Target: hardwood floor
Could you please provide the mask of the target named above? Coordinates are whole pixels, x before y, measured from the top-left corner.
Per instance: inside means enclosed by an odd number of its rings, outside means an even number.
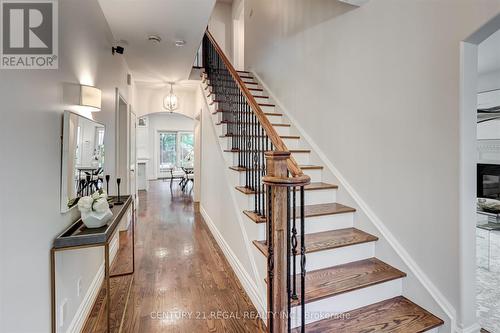
[[[258,318],[256,310],[246,295],[199,213],[194,213],[192,198],[177,191],[171,198],[169,182],[158,181],[151,183],[149,192],[140,192],[139,217],[136,229],[136,270],[133,278],[114,278],[112,284],[112,331],[145,333],[166,332],[186,333],[219,332],[265,332],[265,327],[262,321]],[[82,332],[106,332],[104,293],[102,289]],[[129,253],[130,246],[127,235],[123,234],[120,241],[123,246],[117,256],[112,268],[112,273],[123,272],[130,268]]]

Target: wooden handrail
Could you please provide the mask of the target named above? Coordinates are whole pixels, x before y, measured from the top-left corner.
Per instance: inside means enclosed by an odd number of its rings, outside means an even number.
[[[247,101],[262,127],[277,151],[287,152],[289,151],[285,144],[268,119],[253,96],[240,77],[235,69],[207,28],[206,34],[212,44],[224,63],[226,67],[244,95]],[[287,167],[292,177],[299,177],[305,174],[291,155],[287,160]]]

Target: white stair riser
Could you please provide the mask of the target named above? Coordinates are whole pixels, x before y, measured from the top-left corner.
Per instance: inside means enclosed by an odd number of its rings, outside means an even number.
[[[305,165],[309,164],[309,153],[293,153],[293,156],[298,164],[301,165]],[[226,152],[227,154],[231,154],[231,156],[226,160],[231,161],[231,165],[238,165],[239,159],[239,154],[236,152],[229,152],[231,153]]]
[[[343,214],[337,214],[331,215],[327,217],[323,216],[319,217],[306,218],[305,223],[306,233],[314,233],[335,230],[341,229],[350,228],[354,226],[354,213],[345,213]],[[258,224],[258,239],[266,239],[266,228],[265,224]],[[300,235],[301,230],[300,225],[300,220],[297,220],[296,226]],[[251,211],[254,206],[248,206]],[[247,217],[246,217],[249,221],[251,220]]]
[[[300,153],[296,152],[291,154],[293,157],[299,165],[306,165],[310,163],[310,153],[306,152],[305,153],[301,152]]]
[[[275,131],[279,134],[277,135],[284,135],[282,136],[290,135],[291,130],[290,127],[286,126],[274,126]]]
[[[300,141],[300,139],[290,139],[284,138],[282,139],[288,149],[299,149]],[[231,145],[232,141],[231,142],[231,137],[222,137],[220,138],[221,142],[221,146],[225,149],[232,149]],[[309,175],[309,172],[320,171],[320,175],[321,174],[321,170],[304,170],[304,174],[305,173]],[[310,180],[313,181],[320,181],[321,179],[320,177],[319,180]],[[219,133],[220,136],[223,133]]]
[[[402,278],[378,284],[350,292],[345,293],[313,302],[307,303],[305,307],[306,311],[306,324],[307,324],[341,314],[348,314],[350,311],[389,299],[402,295]],[[301,322],[301,307],[292,307],[291,317],[292,315],[292,328],[298,327]],[[338,320],[342,320],[341,316]]]
[[[315,252],[306,254],[306,270],[309,271],[317,270],[334,266],[345,264],[356,261],[372,258],[375,256],[375,242],[368,242],[339,248]],[[258,264],[262,267],[267,267],[267,260],[262,253],[258,252]],[[299,271],[300,269],[300,255],[298,255],[296,259],[296,266]],[[259,251],[257,247],[255,251]]]
[[[245,83],[246,87],[249,88],[263,88],[258,84],[249,84],[246,82]],[[245,79],[245,81],[251,82],[252,82],[254,81],[249,81],[249,79]]]
[[[280,113],[278,109],[274,106],[260,106],[261,110],[265,113]]]
[[[310,176],[312,182],[321,182],[322,176],[322,170],[306,170],[303,172],[309,176]],[[233,171],[235,172],[239,172],[240,174],[240,178],[239,185],[236,186],[245,186],[246,178],[245,171]],[[227,144],[222,147],[228,147],[223,149],[229,149],[229,144]],[[225,138],[220,138],[223,139],[227,139]]]
[[[350,228],[354,226],[354,213],[351,212],[347,213],[328,215],[312,217],[306,217],[305,222],[305,228],[306,233],[314,233],[341,229]],[[299,233],[300,231],[300,220],[297,224],[299,227]]]
[[[306,169],[308,170],[303,170],[304,174],[308,175],[311,179],[311,182],[321,182],[322,180],[322,169]]]
[[[252,94],[255,98],[258,103],[271,103],[270,100],[270,98],[266,95],[265,94],[257,95]]]
[[[250,90],[251,94],[254,96],[264,96],[267,94],[263,91],[257,90]]]
[[[316,270],[344,264],[355,261],[367,259],[375,256],[375,242],[370,242],[333,249],[309,253],[306,254],[306,267],[307,271]],[[300,257],[298,255],[296,265],[300,268]]]
[[[290,135],[290,127],[286,126],[274,126],[274,128],[278,134],[279,135],[285,136]],[[223,123],[219,125],[217,125],[217,126],[220,132],[220,134],[226,134],[227,132],[228,126],[229,128],[228,124]]]
[[[305,205],[324,204],[334,202],[336,202],[336,189],[325,189],[323,190],[315,190],[305,191]],[[255,199],[255,194],[244,194],[240,192],[243,196],[247,197],[248,207],[253,207]],[[300,195],[297,191],[296,198],[296,205],[300,207]],[[338,213],[334,215],[339,215]]]

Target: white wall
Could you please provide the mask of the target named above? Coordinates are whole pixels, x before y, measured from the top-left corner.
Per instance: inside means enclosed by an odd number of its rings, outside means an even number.
[[[93,115],[96,120],[106,125],[106,172],[113,176],[115,168],[114,129],[115,87],[120,87],[125,96],[129,95],[126,80],[127,68],[121,56],[112,56],[110,50],[113,38],[96,0],[59,0],[59,70],[5,70],[0,73],[0,95],[2,120],[0,124],[0,154],[5,157],[1,166],[0,179],[3,190],[0,195],[0,265],[1,269],[0,298],[0,332],[21,333],[50,332],[50,270],[49,251],[54,238],[76,218],[76,211],[66,214],[60,214],[60,185],[62,117],[64,109],[62,91],[64,82],[94,85],[103,90],[102,111]],[[68,314],[63,329],[67,327],[83,297],[76,297],[76,278],[82,276],[83,295],[102,262],[102,250],[83,250],[62,255],[58,259],[58,299],[68,299]]]
[[[328,0],[315,1],[279,0],[271,2],[263,0],[246,0],[245,5],[245,62],[247,67],[257,72],[287,109],[400,243],[457,312],[461,302],[459,275],[459,200],[458,196],[459,162],[459,142],[460,42],[500,11],[500,1],[446,0],[429,1],[376,0],[358,8]],[[468,327],[471,322],[460,323]]]
[[[234,182],[228,175],[228,171],[234,177],[234,172],[229,170],[223,155],[218,136],[213,123],[212,116],[205,102],[202,93],[198,96],[203,99],[201,115],[201,189],[201,195],[200,204],[203,216],[211,229],[212,233],[225,253],[235,272],[240,275],[240,282],[246,287],[248,282],[257,286],[263,281],[255,281],[259,275],[252,265],[249,248],[255,251],[254,246],[250,243],[254,238],[249,237],[243,225],[245,223],[252,227],[247,218],[243,217],[235,198],[236,192],[233,186]],[[247,293],[251,296],[251,290],[246,289]],[[246,279],[241,278],[242,273]]]
[[[138,159],[149,159],[148,170],[147,169],[149,179],[157,179],[158,175],[159,151],[159,131],[185,131],[194,132],[195,126],[195,120],[183,115],[174,113],[160,113],[147,116],[149,123],[147,128],[138,128]]]
[[[232,27],[232,13],[233,9],[231,4],[226,3],[222,2],[217,2],[212,13],[212,15],[209,21],[208,28],[211,33],[212,34],[223,51],[230,60],[232,60],[233,54],[233,49],[232,42],[233,44]]]

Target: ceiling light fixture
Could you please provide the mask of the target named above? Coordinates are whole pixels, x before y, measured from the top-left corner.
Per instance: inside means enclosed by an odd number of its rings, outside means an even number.
[[[163,102],[163,107],[168,111],[171,113],[177,109],[178,109],[179,105],[177,96],[174,93],[173,88],[173,84],[171,81],[170,86],[170,91],[168,95],[164,97]]]

